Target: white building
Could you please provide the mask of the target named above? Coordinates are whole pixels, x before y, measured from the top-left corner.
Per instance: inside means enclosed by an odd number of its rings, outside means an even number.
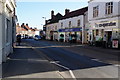
[[[6,57],[10,54],[8,53],[12,53],[13,51],[12,47],[13,49],[13,43],[15,42],[15,38],[16,32],[15,31],[16,27],[15,23],[17,19],[16,20],[15,12],[16,4],[15,0],[0,0],[0,65],[1,63],[6,61]]]
[[[62,19],[63,16],[59,13],[58,12],[55,16],[54,13],[54,11],[51,11],[51,19],[50,19],[46,21],[46,26],[45,24],[46,28],[46,39],[49,40],[58,40],[58,29],[59,23],[58,23],[60,19]]]
[[[48,24],[46,28],[47,28],[46,31],[46,39],[50,40],[52,36],[53,41],[54,40],[58,40],[58,31],[57,33],[58,29],[58,22],[55,23],[49,24]]]
[[[80,9],[70,12],[70,10],[68,9],[65,10],[65,15],[64,15],[62,20],[59,20],[59,38],[61,38],[60,34],[61,36],[61,34],[64,35],[63,40],[64,38],[64,43],[65,41],[68,42],[70,37],[71,36],[75,37],[76,41],[79,42],[83,43],[87,43],[87,34],[88,26],[87,28],[88,20],[88,14],[87,10],[88,12],[88,7],[86,7],[81,9]]]
[[[104,0],[106,1],[100,0],[91,0],[89,1],[88,10],[88,14],[89,12],[88,16],[90,29],[89,32],[90,38],[89,36],[89,41],[100,41],[100,38],[108,44],[110,44],[112,47],[111,42],[114,39],[119,39],[119,45],[120,43],[120,9],[119,11],[120,7],[120,0]]]

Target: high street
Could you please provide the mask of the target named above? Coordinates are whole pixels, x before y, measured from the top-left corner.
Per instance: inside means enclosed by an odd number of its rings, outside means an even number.
[[[22,40],[22,44],[20,46],[16,46],[14,50],[14,53],[9,55],[7,62],[3,64],[3,77],[6,78],[15,78],[19,79],[23,78],[22,80],[25,78],[29,78],[29,79],[33,78],[43,79],[47,79],[49,80],[50,78],[55,79],[65,80],[66,79],[78,80],[84,78],[82,79],[92,78],[90,79],[95,80],[98,78],[103,78],[106,80],[108,77],[108,80],[117,80],[118,76],[118,69],[119,65],[118,54],[120,52],[119,50],[105,49],[100,48],[102,49],[97,50],[97,47],[93,47],[77,44],[62,43],[58,42],[44,41],[36,41],[32,39],[28,39],[26,40]]]

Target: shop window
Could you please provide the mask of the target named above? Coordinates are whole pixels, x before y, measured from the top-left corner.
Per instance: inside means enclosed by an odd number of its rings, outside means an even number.
[[[93,18],[96,17],[98,17],[99,10],[99,6],[95,6],[97,7],[93,7]]]
[[[98,36],[99,35],[99,31],[97,29],[96,31],[96,36]]]
[[[69,29],[71,26],[71,21],[69,21]]]
[[[110,2],[106,3],[106,9],[105,14],[107,14],[108,15],[113,13],[113,2]]]
[[[77,25],[79,28],[80,24],[80,20],[78,20]]]

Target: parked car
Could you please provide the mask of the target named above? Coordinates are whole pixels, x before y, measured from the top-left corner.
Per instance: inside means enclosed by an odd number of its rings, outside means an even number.
[[[29,39],[33,39],[33,36],[29,36],[28,40]]]
[[[34,40],[41,40],[41,36],[37,35],[35,35]]]

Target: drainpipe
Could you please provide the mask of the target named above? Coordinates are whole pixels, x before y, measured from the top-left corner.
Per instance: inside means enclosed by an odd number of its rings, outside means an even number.
[[[82,44],[86,43],[85,42],[85,14],[84,12],[83,18],[83,22],[82,35]]]

